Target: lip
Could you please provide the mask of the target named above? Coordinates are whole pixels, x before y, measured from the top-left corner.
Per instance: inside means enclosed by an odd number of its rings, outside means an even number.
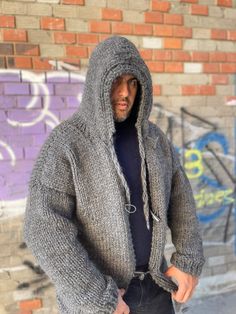
[[[125,102],[116,102],[116,104],[115,105],[119,108],[125,109],[128,108],[128,104]]]

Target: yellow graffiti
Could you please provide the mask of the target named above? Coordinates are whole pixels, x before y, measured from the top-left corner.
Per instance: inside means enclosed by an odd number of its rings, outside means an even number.
[[[201,190],[200,190],[199,194],[194,195],[194,196],[196,203],[197,208],[205,207],[206,206],[210,206],[215,204],[228,205],[234,202],[234,198],[230,196],[233,192],[233,190],[232,189],[222,190],[218,190],[220,191],[209,193],[203,189]]]
[[[195,179],[199,177],[203,174],[203,170],[204,170],[202,162],[202,155],[200,151],[196,149],[190,149],[186,151],[185,152],[185,157],[186,159],[190,159],[190,161],[185,161],[184,167],[186,171],[187,177],[190,179]]]

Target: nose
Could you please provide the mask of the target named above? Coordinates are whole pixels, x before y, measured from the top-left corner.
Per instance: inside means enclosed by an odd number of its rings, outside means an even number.
[[[124,97],[124,98],[128,97],[129,93],[129,88],[128,83],[123,81],[123,83],[122,81],[120,85],[119,92],[120,96]]]

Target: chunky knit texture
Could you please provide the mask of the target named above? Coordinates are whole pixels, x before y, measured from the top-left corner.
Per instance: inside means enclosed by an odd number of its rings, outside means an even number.
[[[41,266],[55,284],[60,312],[64,314],[84,314],[97,313],[112,314],[116,308],[118,297],[117,288],[127,288],[135,268],[135,258],[129,222],[130,193],[115,152],[113,138],[115,129],[110,99],[111,84],[116,77],[125,73],[133,74],[140,82],[141,92],[140,107],[136,124],[142,165],[141,175],[143,188],[144,211],[147,222],[149,214],[146,175],[146,166],[148,170],[150,197],[154,214],[161,219],[153,221],[152,249],[149,264],[149,271],[154,280],[169,292],[176,288],[175,284],[163,275],[161,269],[168,225],[170,227],[176,251],[170,261],[180,269],[194,275],[200,275],[204,260],[202,252],[202,246],[191,188],[172,146],[159,128],[148,121],[152,105],[152,84],[150,74],[134,45],[123,37],[112,37],[99,44],[92,54],[87,74],[84,93],[80,108],[72,117],[54,129],[42,149],[35,165],[30,181],[24,229],[26,243],[33,252]]]

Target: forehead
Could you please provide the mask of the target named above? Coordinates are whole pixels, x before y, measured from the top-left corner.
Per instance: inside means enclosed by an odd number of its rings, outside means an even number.
[[[134,75],[130,74],[124,74],[119,76],[114,80],[130,81],[128,80],[136,79],[136,77]]]

